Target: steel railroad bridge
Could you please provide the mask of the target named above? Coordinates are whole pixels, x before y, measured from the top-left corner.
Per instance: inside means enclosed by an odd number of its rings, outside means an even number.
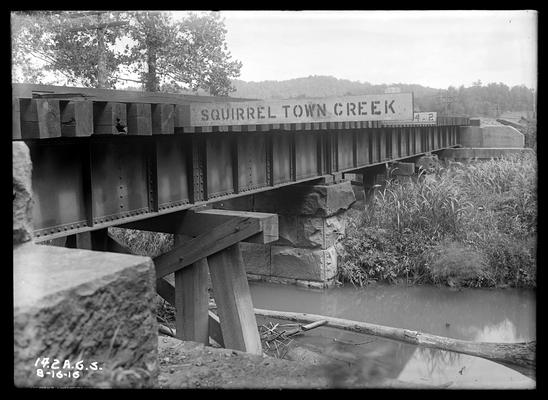
[[[227,101],[222,97],[207,97],[35,85],[13,84],[13,140],[23,140],[29,146],[33,165],[34,216],[35,238],[40,241],[103,228],[183,210],[199,205],[312,180],[331,174],[357,171],[373,166],[455,146],[458,142],[458,126],[469,124],[467,117],[439,117],[436,125],[402,124],[388,126],[379,121],[197,127],[186,127],[189,104],[193,102]]]
[[[33,167],[32,171],[34,242],[40,242],[67,237],[66,246],[108,251],[130,252],[109,236],[106,227],[119,226],[176,234],[174,249],[154,259],[158,293],[177,307],[177,334],[180,338],[208,343],[208,336],[230,348],[253,352],[261,352],[247,281],[237,244],[240,240],[267,243],[277,239],[277,215],[271,214],[208,209],[207,205],[219,201],[344,173],[356,173],[389,162],[415,157],[458,145],[458,126],[469,125],[468,117],[439,116],[435,124],[360,121],[214,126],[189,126],[191,104],[250,100],[221,97],[210,97],[22,84],[12,84],[13,141],[24,141],[29,148]],[[207,273],[209,267],[219,313],[218,318],[207,311]],[[175,272],[175,287],[162,278]]]

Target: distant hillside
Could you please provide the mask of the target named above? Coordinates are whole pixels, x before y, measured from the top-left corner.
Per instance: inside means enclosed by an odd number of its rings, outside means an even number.
[[[366,82],[351,81],[344,79],[340,79],[330,76],[310,76],[305,78],[299,78],[282,81],[272,81],[250,82],[239,80],[233,80],[233,86],[237,89],[230,96],[238,97],[262,99],[305,98],[352,95],[373,94],[384,93],[386,88],[392,86],[396,86],[400,88],[402,92],[414,92],[416,96],[433,95],[437,93],[438,89],[431,88],[412,84],[394,84],[390,85],[384,84],[376,85]]]
[[[242,98],[263,99],[307,98],[353,95],[374,94],[383,94],[388,87],[397,87],[402,92],[412,92],[414,96],[414,111],[436,111],[443,114],[493,117],[497,117],[506,111],[527,110],[534,112],[534,94],[532,90],[522,85],[510,87],[502,83],[491,83],[484,85],[479,81],[468,87],[460,86],[459,88],[451,87],[444,89],[438,89],[415,84],[394,83],[390,84],[376,84],[340,79],[330,76],[309,76],[309,77],[280,81],[248,82],[236,79],[232,83],[236,90],[229,96]]]

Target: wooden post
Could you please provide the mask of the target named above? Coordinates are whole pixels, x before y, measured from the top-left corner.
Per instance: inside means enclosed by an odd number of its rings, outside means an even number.
[[[209,297],[208,290],[208,268],[207,259],[203,258],[186,268],[180,269],[174,273],[175,279],[175,289],[176,327],[177,337],[182,340],[195,341],[209,346],[209,340],[208,329],[209,331],[208,310]],[[179,235],[174,235],[174,246],[182,244],[185,240],[183,236]]]
[[[208,257],[209,268],[212,280],[214,295],[218,309],[223,339],[225,347],[255,354],[262,354],[262,348],[243,261],[238,244],[236,244]]]
[[[179,270],[175,272],[175,297],[176,319],[176,327],[177,337],[182,340],[189,340],[209,345],[209,329],[208,304],[209,300],[208,289],[208,265],[206,259],[201,259],[190,266]]]

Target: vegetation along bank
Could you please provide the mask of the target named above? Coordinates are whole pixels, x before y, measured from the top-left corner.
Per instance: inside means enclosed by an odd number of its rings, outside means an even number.
[[[417,178],[410,181],[388,180],[385,185],[377,190],[372,202],[358,217],[351,220],[340,250],[339,280],[361,286],[374,282],[420,284],[427,283],[474,287],[536,287],[537,197],[537,164],[535,155],[521,155],[495,160],[466,163],[448,162],[429,173],[421,172]]]

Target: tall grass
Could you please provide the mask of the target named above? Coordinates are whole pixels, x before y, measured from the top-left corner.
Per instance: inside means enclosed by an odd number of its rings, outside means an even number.
[[[516,155],[496,160],[471,162],[467,164],[449,162],[440,166],[431,174],[421,173],[413,181],[401,182],[392,178],[376,193],[373,203],[359,220],[350,225],[343,243],[342,260],[339,276],[341,280],[363,285],[372,280],[444,283],[473,286],[495,286],[499,285],[534,286],[536,281],[537,159],[530,155]]]

